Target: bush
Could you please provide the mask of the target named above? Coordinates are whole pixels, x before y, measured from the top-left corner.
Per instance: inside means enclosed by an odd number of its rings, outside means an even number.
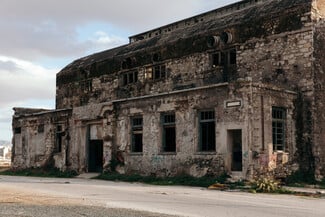
[[[255,181],[253,185],[254,190],[256,190],[256,192],[263,192],[268,193],[275,192],[279,191],[280,188],[278,182],[277,182],[271,178],[268,178],[264,177]]]

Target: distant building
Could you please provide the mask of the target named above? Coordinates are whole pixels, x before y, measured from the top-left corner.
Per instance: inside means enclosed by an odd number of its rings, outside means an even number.
[[[3,166],[10,166],[11,162],[11,148],[6,146],[2,146],[4,147],[0,147],[0,167]]]
[[[266,172],[274,172],[276,176],[285,176],[297,168],[314,173],[317,178],[325,177],[325,84],[325,21],[325,0],[245,0],[230,5],[130,37],[129,44],[82,58],[71,63],[57,74],[56,110],[16,108],[13,120],[13,168],[54,166],[63,170],[72,169],[81,172],[90,172],[115,167],[121,173],[137,173],[146,175],[169,176],[188,174],[195,176],[216,175],[226,172],[231,175],[247,178]]]

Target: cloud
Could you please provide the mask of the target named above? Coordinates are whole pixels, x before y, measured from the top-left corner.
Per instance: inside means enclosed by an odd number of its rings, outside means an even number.
[[[17,102],[25,100],[34,99],[55,99],[55,76],[59,69],[47,69],[41,66],[25,61],[14,58],[0,56],[0,100],[0,107],[4,107],[13,102]]]
[[[98,44],[92,44],[90,39],[83,41],[79,41],[78,28],[81,29],[88,25],[94,24],[100,22],[111,26],[113,29],[99,29],[96,31],[102,31],[109,36],[113,37],[114,30],[118,30],[124,33],[116,37],[124,37],[124,40],[119,40],[119,42],[124,43],[128,36],[179,20],[185,18],[206,10],[214,9],[221,5],[230,3],[235,1],[223,0],[219,1],[205,0],[139,0],[135,1],[125,0],[93,0],[90,2],[87,0],[71,0],[67,1],[41,0],[2,0],[0,10],[0,28],[2,28],[0,46],[0,55],[13,56],[27,60],[37,60],[41,58],[48,57],[56,58],[61,57],[79,57],[94,49]],[[119,45],[115,39],[111,44],[106,41],[106,49]]]

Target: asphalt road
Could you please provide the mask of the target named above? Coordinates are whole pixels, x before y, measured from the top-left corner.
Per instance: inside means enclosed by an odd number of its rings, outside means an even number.
[[[225,192],[209,190],[201,188],[197,188],[173,186],[156,186],[84,179],[55,179],[0,176],[0,216],[31,216],[35,217],[48,216],[93,216],[141,216],[145,217],[154,216],[164,216],[168,215],[198,217],[271,217],[275,216],[280,217],[325,217],[325,199],[321,199],[283,195],[261,194],[253,194],[238,192]]]

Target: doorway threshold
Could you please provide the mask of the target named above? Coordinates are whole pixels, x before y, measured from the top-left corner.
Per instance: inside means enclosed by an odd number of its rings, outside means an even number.
[[[100,175],[100,173],[83,173],[79,175],[75,178],[87,179],[91,179],[96,177]]]

